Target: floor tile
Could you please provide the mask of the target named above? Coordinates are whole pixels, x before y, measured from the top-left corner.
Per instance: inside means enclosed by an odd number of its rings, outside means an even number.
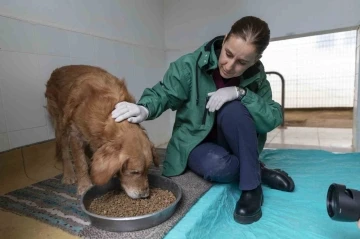
[[[23,159],[21,153],[21,149],[16,149],[10,151],[4,152],[0,154],[0,194],[4,194],[11,191],[22,188],[32,184],[36,181],[30,179],[26,176],[24,172],[24,168]]]
[[[267,142],[271,142],[272,139],[279,134],[280,130],[280,129],[277,128],[273,130],[267,134]]]
[[[13,150],[0,154],[0,194],[4,194],[11,191],[22,188],[42,180],[52,177],[61,173],[61,163],[55,161],[55,145],[53,140],[48,142],[42,143]],[[79,238],[57,228],[28,217],[18,215],[8,212],[0,210],[0,238],[35,239],[39,238],[68,239]],[[24,167],[27,170],[25,175]]]
[[[346,148],[350,148],[352,147],[352,143],[351,140],[338,139],[334,139],[328,138],[330,139],[320,139],[320,146],[323,147],[329,147]]]
[[[55,227],[49,226],[49,225],[38,221],[29,217],[21,216],[8,212],[0,210],[0,239],[72,239],[79,238],[68,233],[62,230]]]
[[[320,146],[317,132],[310,133],[310,132],[295,133],[293,132],[279,132],[269,143],[282,144],[286,145],[287,144],[306,145],[313,146]]]
[[[23,152],[25,165],[25,170],[29,178],[33,179],[35,181],[41,181],[57,175],[63,172],[59,166],[60,162],[57,162],[55,155],[55,145],[54,141],[49,141],[39,144],[37,144],[26,147],[23,148]]]
[[[305,127],[287,127],[285,128],[278,128],[279,132],[270,140],[268,139],[265,147],[272,148],[288,148],[311,149],[321,149],[329,151],[338,152],[352,152],[352,129],[346,128],[327,128]]]

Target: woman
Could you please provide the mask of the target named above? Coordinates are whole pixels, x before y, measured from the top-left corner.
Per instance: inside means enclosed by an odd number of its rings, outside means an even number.
[[[167,148],[163,171],[163,176],[173,176],[181,174],[188,167],[197,174],[211,181],[225,183],[237,180],[242,191],[234,212],[234,219],[239,223],[245,224],[257,221],[262,216],[261,207],[263,200],[261,182],[273,188],[284,191],[294,191],[294,184],[291,178],[284,172],[280,170],[270,170],[259,162],[259,155],[263,149],[266,139],[266,134],[281,124],[283,117],[280,104],[272,100],[272,92],[262,64],[259,59],[269,43],[270,33],[267,23],[258,18],[250,16],[242,18],[233,24],[229,33],[225,36],[219,36],[206,43],[192,53],[187,54],[172,62],[164,77],[162,82],[157,83],[154,87],[145,89],[137,105],[121,101],[111,114],[117,123],[127,118],[129,122],[136,123],[157,118],[166,110],[170,108],[177,111],[172,135]]]

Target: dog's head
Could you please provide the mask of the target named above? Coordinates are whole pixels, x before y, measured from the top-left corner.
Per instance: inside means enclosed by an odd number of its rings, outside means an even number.
[[[149,196],[148,169],[153,162],[158,168],[159,164],[159,158],[153,145],[150,141],[145,133],[141,131],[138,133],[131,132],[131,135],[127,135],[105,144],[94,153],[91,168],[91,175],[93,183],[97,185],[101,185],[107,183],[113,175],[117,174],[120,180],[121,185],[129,197],[136,199],[137,198],[143,198]]]

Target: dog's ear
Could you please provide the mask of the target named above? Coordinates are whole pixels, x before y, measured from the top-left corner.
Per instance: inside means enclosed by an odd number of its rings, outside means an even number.
[[[147,133],[146,129],[142,126],[140,124],[140,128],[144,131],[143,132],[148,140],[149,140],[151,146],[149,147],[151,147],[151,151],[154,165],[157,167],[159,167],[160,163],[160,159],[157,152],[155,147],[154,146],[154,145],[150,140]]]
[[[121,156],[121,144],[107,143],[98,149],[93,155],[91,167],[91,178],[93,183],[97,185],[102,185],[107,183],[113,175],[119,171],[122,166],[124,160]]]
[[[160,163],[160,159],[155,147],[153,146],[155,145],[151,144],[151,148],[153,160],[153,162],[156,167],[159,167]]]

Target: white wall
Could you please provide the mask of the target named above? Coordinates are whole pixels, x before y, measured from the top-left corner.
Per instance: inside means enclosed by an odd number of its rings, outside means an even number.
[[[211,0],[164,0],[164,6],[166,61],[167,66],[174,60],[183,54],[192,51],[207,41],[218,35],[225,34],[230,30],[232,24],[243,16],[252,15],[259,17],[266,21],[270,26],[272,40],[293,37],[300,35],[311,35],[315,33],[322,32],[333,31],[338,29],[355,28],[360,24],[360,0],[347,0],[342,2],[337,0],[319,0],[315,1],[309,0],[298,1],[280,0],[225,0],[221,1]],[[357,118],[353,121],[357,124],[354,130],[354,138],[357,138],[357,150],[360,151],[360,116],[359,109],[357,109]],[[174,121],[174,114],[170,115],[170,126]],[[360,90],[355,93],[359,99]]]
[[[342,28],[355,27],[360,24],[360,1],[356,0],[346,0],[342,2],[335,0],[319,0],[315,1],[309,0],[298,1],[280,0],[226,0],[222,1],[210,0],[164,0],[165,4],[165,45],[167,50],[184,49],[196,47],[204,42],[217,35],[227,33],[234,22],[240,18],[247,15],[254,15],[263,19],[268,23],[271,30],[271,37],[276,38],[301,34],[305,34]]]
[[[87,64],[100,66],[119,77],[125,77],[130,90],[138,100],[144,88],[152,86],[162,78],[165,69],[163,0],[69,0],[65,1],[49,0],[38,0],[34,1],[22,0],[0,0],[0,133],[0,151],[34,143],[54,138],[54,133],[46,112],[43,106],[46,105],[44,96],[45,84],[51,72],[57,67],[69,64]],[[169,137],[169,130],[162,126],[169,123],[169,116],[167,112],[155,121],[143,123],[156,145],[166,142]]]

